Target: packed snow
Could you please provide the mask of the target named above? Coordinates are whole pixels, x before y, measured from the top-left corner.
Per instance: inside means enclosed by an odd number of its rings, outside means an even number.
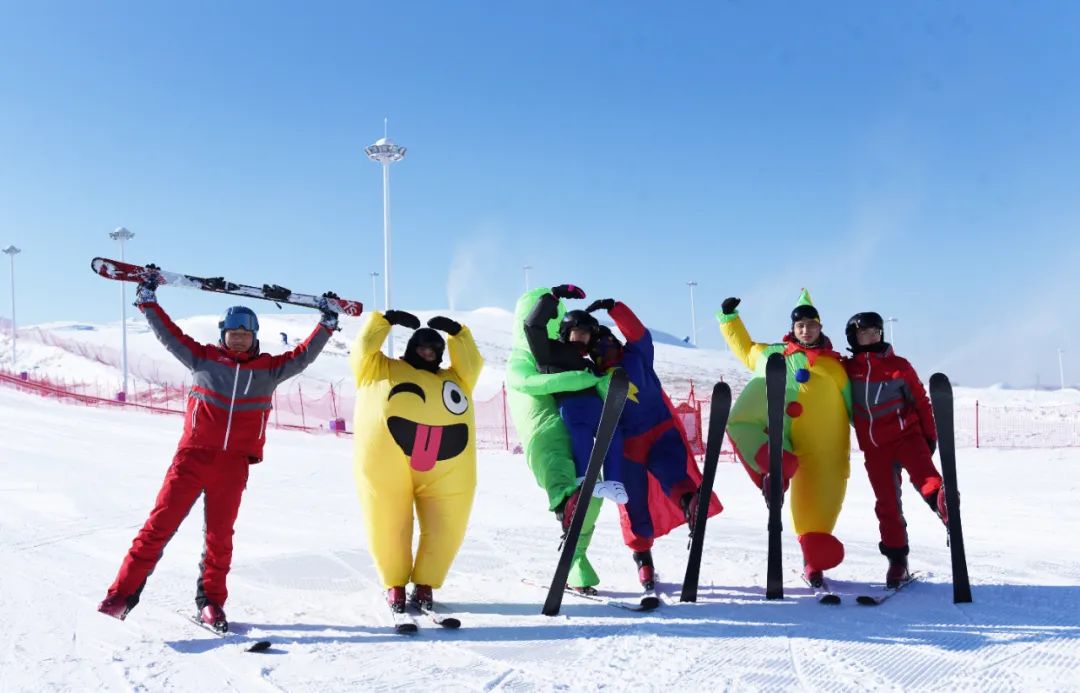
[[[481,450],[477,498],[465,543],[438,599],[462,618],[462,629],[448,632],[421,620],[417,636],[395,636],[367,549],[353,485],[351,438],[272,429],[264,463],[254,468],[237,525],[228,614],[242,637],[271,640],[270,651],[254,655],[189,623],[177,611],[192,611],[202,532],[197,507],[168,546],[137,607],[123,623],[95,611],[153,500],[181,431],[179,417],[65,404],[0,387],[0,598],[6,618],[0,637],[0,690],[451,690],[793,690],[1080,690],[1080,561],[1077,448],[959,450],[959,476],[974,603],[953,605],[949,554],[942,526],[909,486],[905,488],[913,567],[922,578],[880,607],[858,607],[853,598],[884,578],[872,494],[855,451],[847,500],[835,533],[846,543],[847,559],[829,574],[845,602],[839,607],[820,606],[794,573],[800,555],[789,525],[784,535],[785,600],[764,600],[766,510],[759,493],[738,465],[721,463],[716,488],[726,510],[709,523],[698,604],[677,603],[686,554],[685,528],[657,541],[654,552],[666,601],[656,612],[640,614],[568,595],[557,618],[539,615],[545,592],[529,583],[548,583],[558,554],[558,526],[519,454]],[[728,353],[662,344],[657,349],[660,374],[682,395],[693,377],[701,395],[720,376],[739,386],[746,376]],[[638,590],[635,570],[610,504],[604,509],[590,553],[607,596],[632,602]],[[117,379],[116,367],[21,334],[19,363],[44,374],[65,370],[71,379]],[[489,364],[482,385],[490,393],[500,386],[510,339],[510,314],[489,309],[454,315],[472,326]],[[1077,407],[1075,394],[962,389],[957,395],[1033,411],[1048,405]],[[180,379],[167,354],[135,320],[128,335],[133,364]],[[344,355],[359,323],[354,320],[304,378],[326,383],[348,381]],[[263,345],[277,351],[278,331],[301,339],[314,323],[311,314],[263,316]],[[114,349],[119,342],[117,325],[47,325],[48,332]],[[179,322],[198,339],[216,339],[215,317],[191,317]]]

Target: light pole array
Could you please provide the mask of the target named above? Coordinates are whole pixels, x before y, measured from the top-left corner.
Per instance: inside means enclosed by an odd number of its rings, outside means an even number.
[[[529,275],[529,271],[533,268],[531,265],[523,265],[522,270],[523,268],[524,282],[525,290],[527,293],[530,289]]]
[[[697,285],[697,281],[691,281],[686,283],[690,290],[690,301],[691,323],[691,344],[696,347],[696,314],[694,296],[694,289]]]
[[[14,267],[14,257],[22,251],[13,245],[8,246],[1,251],[8,255],[10,259],[11,270],[10,274],[11,290],[12,352],[12,370],[16,371],[16,342],[17,336],[15,290]]]
[[[125,401],[128,390],[128,363],[126,329],[127,322],[126,317],[126,282],[119,282],[121,286],[122,324],[122,389],[118,396],[119,401]],[[120,246],[120,256],[121,262],[125,262],[124,244],[136,235],[123,227],[119,227],[113,232],[108,233],[110,238],[119,242]]]
[[[383,215],[384,237],[384,303],[388,309],[391,305],[390,250],[391,252],[390,180],[389,171],[390,165],[403,159],[406,153],[406,148],[398,146],[390,140],[386,134],[386,123],[384,119],[384,137],[364,149],[369,158],[382,166],[383,178]],[[393,337],[391,327],[386,344],[387,355],[392,356]]]

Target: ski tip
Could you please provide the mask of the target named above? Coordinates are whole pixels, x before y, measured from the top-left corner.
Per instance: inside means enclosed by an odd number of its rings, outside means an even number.
[[[640,600],[640,604],[637,610],[642,611],[651,611],[659,608],[661,602],[660,601],[659,597],[653,596],[647,596],[649,597],[644,597]]]
[[[819,603],[826,605],[839,605],[843,602],[840,596],[835,594],[825,594],[819,598]]]
[[[255,653],[267,651],[271,646],[271,641],[261,640],[255,642],[248,647],[245,651]]]
[[[394,629],[397,634],[414,634],[418,632],[418,628],[416,624],[412,623],[403,623],[401,624],[396,624]]]
[[[941,388],[946,387],[951,388],[951,384],[948,377],[943,373],[937,372],[931,375],[929,382],[931,388]]]
[[[448,629],[456,629],[460,628],[461,624],[460,620],[456,618],[452,617],[444,617],[437,623],[442,627]]]
[[[856,598],[856,602],[861,605],[868,606],[878,606],[881,602],[876,598],[871,596],[865,595],[861,595]]]

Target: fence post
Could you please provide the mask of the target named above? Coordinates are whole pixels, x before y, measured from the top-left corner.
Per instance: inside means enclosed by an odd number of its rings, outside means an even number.
[[[298,397],[300,409],[302,423],[302,427],[306,429],[306,420],[304,410],[304,405],[302,391],[302,386],[297,382]]]
[[[979,425],[980,427],[979,410],[979,403],[977,399],[975,402],[975,447],[978,449],[980,446]]]
[[[502,410],[503,416],[504,438],[504,444],[505,450],[510,451],[508,433],[507,406],[507,396],[505,382],[504,382],[501,387]]]

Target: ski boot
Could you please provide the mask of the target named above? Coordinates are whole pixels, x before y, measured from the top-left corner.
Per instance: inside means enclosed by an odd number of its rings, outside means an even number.
[[[137,601],[133,602],[132,598],[114,594],[110,594],[96,607],[99,612],[117,619],[123,621],[134,606]]]
[[[200,610],[199,615],[199,620],[220,633],[226,633],[229,629],[229,625],[225,613],[221,607],[211,602],[207,602]]]
[[[649,591],[655,589],[655,572],[651,550],[642,551],[637,551],[633,552],[633,558],[638,568],[638,573],[639,581],[645,591]]]
[[[387,589],[386,599],[391,611],[395,613],[405,613],[406,609],[406,588],[403,586],[396,586]]]
[[[879,550],[889,561],[889,566],[887,570],[885,582],[887,589],[896,589],[903,583],[911,579],[908,569],[908,562],[907,558],[909,551],[909,546],[897,547],[887,547],[883,543],[879,543]]]
[[[580,497],[580,487],[578,487],[568,496],[564,500],[555,510],[555,514],[561,525],[564,538],[568,531]]]
[[[823,571],[817,570],[813,570],[808,565],[804,567],[803,578],[814,590],[825,590],[827,589],[824,578]]]
[[[433,591],[431,586],[427,585],[414,585],[413,589],[408,598],[409,603],[418,608],[428,610],[433,610]]]

